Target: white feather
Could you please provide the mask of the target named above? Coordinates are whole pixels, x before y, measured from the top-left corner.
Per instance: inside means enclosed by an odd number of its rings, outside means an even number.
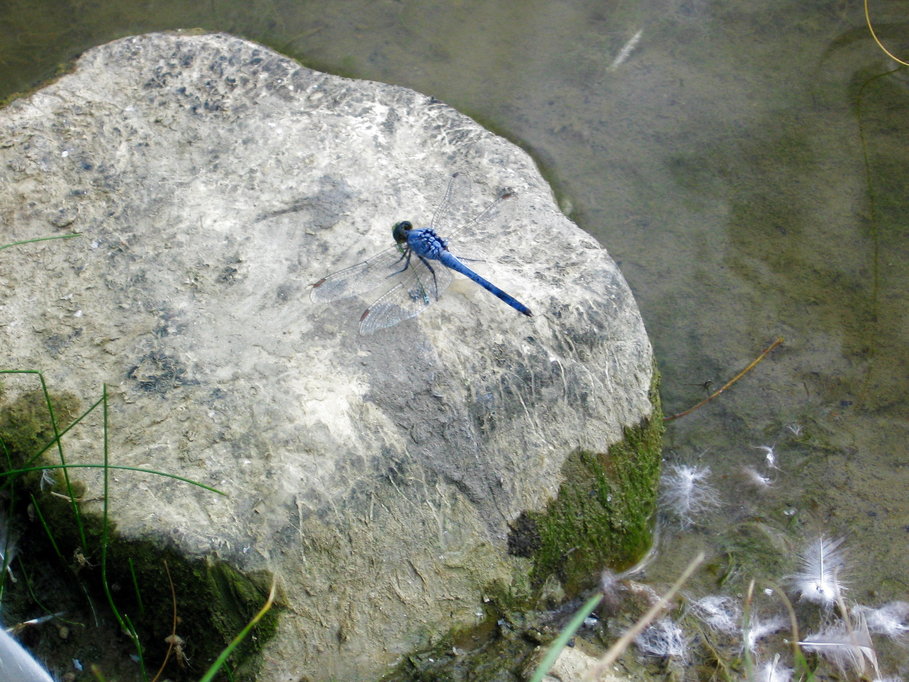
[[[905,638],[909,633],[909,602],[895,601],[886,604],[876,609],[856,604],[853,611],[865,617],[870,632],[883,635],[895,639]]]
[[[709,595],[690,603],[691,612],[697,617],[714,630],[727,634],[737,633],[741,617],[741,609],[736,601],[731,597],[724,595]]]
[[[859,615],[852,627],[841,621],[823,630],[807,636],[799,645],[808,650],[814,651],[830,661],[847,677],[851,671],[860,675],[873,671],[876,677],[880,677],[875,652],[865,618]]]
[[[756,682],[790,682],[794,671],[780,662],[780,654],[775,654],[773,661],[767,662],[756,671],[752,681]]]
[[[763,491],[768,489],[772,486],[773,482],[771,478],[760,473],[752,467],[748,466],[743,466],[741,470],[745,476],[747,481],[754,487]]]
[[[620,50],[609,67],[608,71],[615,71],[620,65],[626,61],[639,42],[642,36],[643,30],[641,29],[635,33],[632,37]]]
[[[765,620],[752,615],[748,624],[747,630],[743,630],[742,646],[752,652],[756,651],[758,641],[787,627],[789,623],[787,619],[781,616],[775,616]]]
[[[680,661],[687,661],[689,653],[689,640],[681,628],[669,618],[664,618],[647,627],[644,631],[635,638],[635,643],[642,652],[657,657],[674,659]]]
[[[707,482],[711,470],[707,467],[693,467],[685,465],[669,465],[664,471],[661,481],[661,489],[660,500],[666,511],[677,518],[682,528],[691,525],[694,517],[711,509],[720,503],[716,490]]]
[[[801,600],[805,600],[823,605],[830,609],[845,589],[840,580],[845,564],[842,552],[839,548],[844,538],[829,540],[821,535],[800,554],[801,570],[788,579]]]

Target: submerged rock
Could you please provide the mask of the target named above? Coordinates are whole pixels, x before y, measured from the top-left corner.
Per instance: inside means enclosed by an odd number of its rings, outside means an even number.
[[[124,39],[87,51],[71,74],[0,111],[0,244],[75,231],[79,238],[25,245],[0,252],[0,342],[8,368],[41,369],[52,389],[74,393],[90,405],[108,385],[110,462],[177,474],[221,489],[225,498],[166,478],[125,471],[112,472],[108,503],[121,540],[149,542],[190,557],[222,560],[241,573],[277,575],[281,604],[275,636],[265,645],[257,679],[365,679],[378,676],[408,651],[434,642],[450,628],[475,624],[492,587],[516,594],[527,587],[530,570],[542,566],[533,553],[550,538],[577,547],[564,525],[545,526],[547,506],[577,471],[577,453],[596,453],[609,479],[609,450],[654,417],[652,351],[628,286],[605,250],[562,215],[528,154],[437,100],[400,87],[335,77],[310,70],[263,47],[226,35],[153,34]],[[363,337],[356,323],[371,297],[316,305],[309,299],[309,285],[390,245],[392,223],[406,219],[425,226],[454,171],[470,174],[475,193],[463,198],[465,216],[508,186],[517,193],[497,215],[470,230],[475,269],[534,310],[526,318],[460,275],[444,296],[419,317]],[[604,557],[630,560],[620,538],[623,527],[645,525],[651,507],[610,509],[604,494],[607,524],[619,538],[598,537]],[[101,462],[101,428],[94,415],[63,438],[68,462]],[[656,453],[651,446],[632,485],[642,500],[655,493]],[[99,511],[100,473],[72,469],[70,475],[87,485],[84,509]],[[571,481],[575,491],[603,492],[592,479]],[[8,391],[24,390],[30,376],[5,379]],[[193,637],[180,632],[191,661]]]

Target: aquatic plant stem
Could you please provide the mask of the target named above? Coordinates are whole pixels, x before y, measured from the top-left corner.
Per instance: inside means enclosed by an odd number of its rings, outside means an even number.
[[[170,588],[172,603],[172,622],[171,637],[168,638],[168,648],[164,659],[157,673],[151,682],[156,682],[163,673],[173,651],[176,634],[177,616],[177,606],[174,586],[166,559],[163,563]]]
[[[700,408],[714,399],[730,387],[750,371],[772,351],[784,341],[783,337],[779,337],[747,366],[719,389],[700,402],[688,409],[670,416],[664,417],[664,421],[671,421],[689,414]]]

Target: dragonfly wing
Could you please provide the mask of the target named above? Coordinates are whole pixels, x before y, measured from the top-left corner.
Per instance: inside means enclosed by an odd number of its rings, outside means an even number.
[[[431,268],[416,257],[412,257],[407,276],[373,303],[363,314],[360,321],[359,330],[361,334],[366,335],[381,329],[393,326],[404,320],[414,317],[438,299],[452,280],[452,272],[439,262],[431,262]]]
[[[310,293],[311,300],[315,302],[327,302],[355,296],[369,291],[391,281],[396,273],[402,272],[404,262],[401,251],[396,247],[392,247],[356,265],[335,272],[323,278],[314,284]]]
[[[514,196],[513,190],[507,188],[501,189],[493,200],[483,204],[483,197],[478,187],[466,173],[459,172],[452,176],[445,194],[433,216],[431,227],[441,237],[451,240],[459,237],[458,242],[476,240],[478,231],[482,232],[487,223],[494,218],[501,219],[501,212],[506,201]]]
[[[452,174],[444,195],[433,214],[430,226],[440,236],[446,237],[451,234],[465,222],[464,212],[467,207],[473,185],[468,175],[462,172]]]

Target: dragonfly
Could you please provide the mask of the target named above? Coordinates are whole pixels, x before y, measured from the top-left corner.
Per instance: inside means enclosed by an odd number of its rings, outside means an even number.
[[[384,285],[389,288],[365,310],[359,321],[359,334],[367,335],[381,329],[390,327],[419,314],[438,299],[453,280],[452,271],[461,273],[522,314],[532,316],[531,309],[475,272],[449,251],[448,240],[438,234],[446,226],[452,228],[457,215],[456,200],[466,193],[472,182],[464,173],[455,173],[451,178],[443,198],[433,215],[429,228],[416,228],[408,220],[397,222],[392,228],[393,246],[362,262],[325,276],[313,285],[310,296],[313,302],[328,302],[360,295]],[[478,225],[492,214],[502,202],[514,196],[513,190],[504,190],[478,214],[464,224],[449,230],[449,236]]]

